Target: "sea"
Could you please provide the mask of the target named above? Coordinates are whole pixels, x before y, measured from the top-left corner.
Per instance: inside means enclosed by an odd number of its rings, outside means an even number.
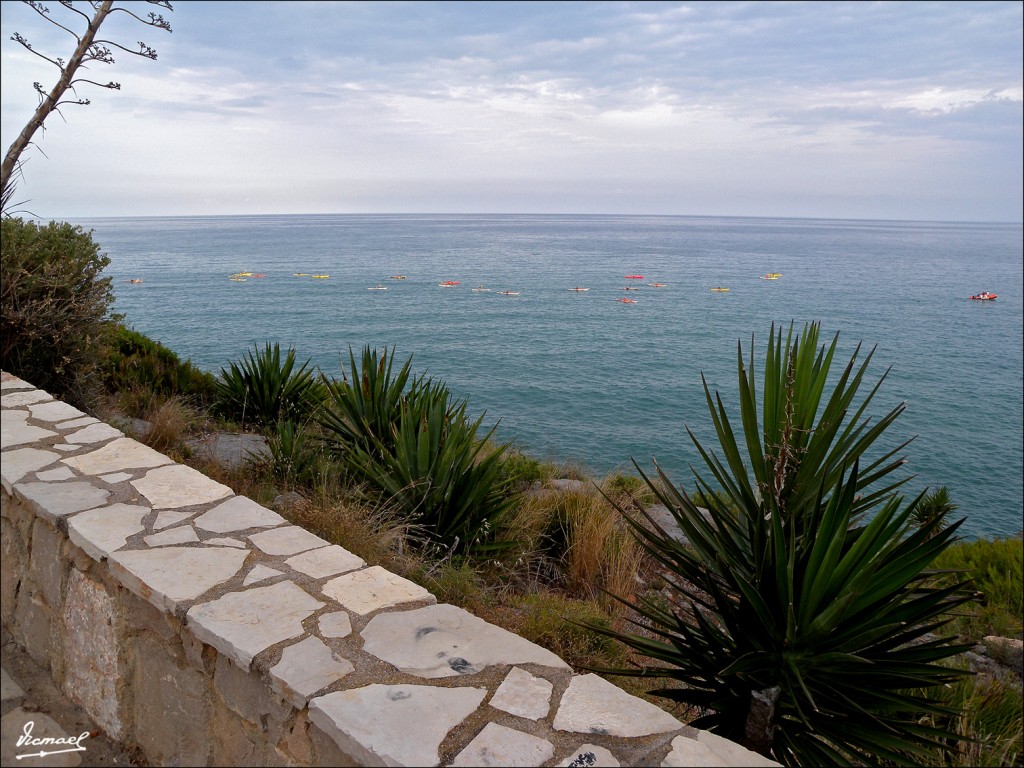
[[[860,360],[873,350],[863,392],[886,375],[868,413],[876,420],[901,402],[907,407],[887,433],[884,449],[914,437],[903,451],[906,496],[945,485],[965,522],[960,531],[969,538],[1016,535],[1022,528],[1024,460],[1023,355],[1024,240],[1021,223],[987,223],[610,215],[267,215],[77,219],[109,257],[117,310],[131,326],[213,374],[268,341],[295,348],[299,359],[336,378],[363,346],[392,349],[399,363],[412,356],[413,370],[443,381],[496,436],[537,459],[573,465],[593,476],[654,471],[655,462],[676,483],[693,489],[693,469],[707,475],[687,430],[709,449],[717,445],[702,382],[719,395],[737,424],[737,353],[751,353],[759,371],[771,329],[820,321],[825,341],[839,333],[836,373],[859,347]],[[982,290],[998,294],[996,301],[971,301]],[[255,273],[244,281],[228,279],[239,271]]]

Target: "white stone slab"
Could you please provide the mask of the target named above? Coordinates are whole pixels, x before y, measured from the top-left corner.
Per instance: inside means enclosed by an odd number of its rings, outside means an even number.
[[[228,537],[218,537],[205,540],[203,543],[207,545],[216,546],[229,546],[243,549],[247,548],[246,544],[236,539]]]
[[[79,513],[68,518],[68,531],[71,541],[98,561],[124,546],[129,537],[144,530],[143,518],[151,511],[146,507],[124,504],[119,503]]]
[[[233,577],[241,567],[248,553],[230,548],[165,547],[160,549],[113,552],[108,557],[112,573],[128,589],[166,612],[172,612],[183,602],[197,599],[215,586]]]
[[[439,762],[438,748],[448,732],[477,709],[487,692],[486,688],[442,688],[427,686],[374,684],[362,688],[332,693],[311,699],[309,703],[309,718],[338,744],[342,752],[352,757],[358,764],[397,766],[436,766]]]
[[[27,424],[27,420],[29,415],[27,411],[15,410],[5,410],[0,413],[0,448],[6,449],[14,446],[34,443],[45,438],[57,435],[56,432]]]
[[[631,695],[595,674],[573,676],[563,695],[552,725],[556,730],[626,737],[635,737],[678,730],[683,727],[679,721],[657,706]]]
[[[359,569],[365,565],[364,560],[341,547],[335,545],[315,549],[292,557],[285,561],[288,566],[315,579],[326,577]]]
[[[394,665],[404,672],[425,678],[437,678],[476,673],[491,665],[534,663],[558,669],[569,669],[568,665],[553,653],[517,635],[489,623],[456,606],[441,604],[408,611],[383,613],[374,617],[361,633],[364,640],[364,651]]]
[[[725,761],[727,765],[734,766],[740,765],[755,768],[768,768],[773,767],[778,768],[778,763],[719,735],[707,731],[699,730],[696,739],[699,743],[707,747],[714,754]]]
[[[33,418],[43,421],[53,423],[86,416],[83,412],[64,402],[58,400],[54,400],[49,402],[39,402],[28,406]]]
[[[188,466],[173,464],[152,469],[142,478],[131,481],[132,486],[146,498],[155,509],[177,508],[203,504],[230,496],[234,492],[228,487],[216,482],[200,472]]]
[[[283,575],[281,571],[257,563],[243,579],[243,586],[247,586],[277,576]]]
[[[74,472],[69,468],[65,466],[49,470],[37,472],[36,476],[37,480],[45,482],[57,482],[75,477]]]
[[[284,649],[280,662],[269,670],[273,690],[288,700],[298,709],[304,708],[309,698],[319,691],[354,671],[353,665],[347,660],[337,655],[318,638],[310,636],[299,642]]]
[[[84,474],[97,475],[131,469],[143,469],[171,464],[172,460],[160,453],[130,438],[120,438],[94,451],[65,459],[66,464]]]
[[[15,492],[31,504],[38,515],[49,522],[55,522],[57,518],[84,510],[105,505],[110,495],[108,491],[98,488],[87,482],[48,483],[42,482],[20,483],[15,488]]]
[[[66,436],[65,441],[70,444],[79,445],[101,442],[117,438],[124,437],[124,433],[117,429],[105,423],[95,423]]]
[[[550,706],[550,699],[553,689],[552,683],[544,679],[533,675],[515,666],[510,671],[489,702],[490,706],[517,716],[533,720],[538,720],[547,716]]]
[[[100,479],[107,483],[114,484],[122,482],[131,479],[132,475],[128,473],[120,472],[100,476]]]
[[[339,576],[323,585],[322,591],[345,608],[360,615],[365,615],[381,608],[391,607],[405,603],[425,600],[432,603],[437,601],[431,593],[418,585],[394,574],[379,566],[373,566],[368,568]]]
[[[564,760],[557,764],[558,768],[580,768],[584,766],[592,766],[596,768],[616,768],[621,765],[609,750],[603,747],[589,744],[584,744]]]
[[[57,429],[64,431],[71,429],[76,429],[93,424],[100,423],[97,419],[87,416],[76,418],[59,422],[55,425]]]
[[[50,451],[33,448],[21,448],[4,452],[0,461],[0,478],[4,488],[8,493],[12,493],[12,486],[30,473],[47,466],[60,459],[60,454]]]
[[[10,373],[3,372],[0,382],[0,391],[5,390],[25,390],[23,389],[35,390],[34,386]]]
[[[213,646],[236,662],[242,669],[248,669],[252,660],[257,654],[274,644],[306,634],[301,623],[325,604],[313,598],[291,581],[283,581],[275,584],[227,594],[216,600],[194,606],[188,612],[188,624],[199,639]],[[234,554],[246,554],[226,549]]]
[[[328,638],[342,638],[348,636],[352,630],[350,617],[345,611],[337,611],[320,616],[318,620],[318,626],[321,636]]]
[[[165,530],[144,537],[143,540],[147,546],[155,547],[199,542],[199,538],[192,526],[188,525],[178,527]]]
[[[79,450],[80,446],[68,445],[63,443],[59,443],[51,446],[56,450],[68,453]]]
[[[197,512],[193,511],[189,512],[185,512],[176,510],[163,510],[158,513],[152,526],[153,530],[160,530],[194,516]]]
[[[20,392],[15,392],[0,396],[0,405],[4,408],[11,408],[25,406],[30,404],[53,400],[52,397],[47,393],[41,390],[34,389],[30,391]]]
[[[677,736],[671,743],[672,748],[661,764],[662,768],[727,768],[732,765],[720,756],[715,754],[708,746],[699,742],[695,739],[684,736]]]
[[[248,536],[249,540],[265,553],[271,555],[292,555],[315,548],[326,546],[330,543],[297,526],[287,526],[266,531]]]
[[[452,766],[511,767],[540,766],[554,755],[554,747],[549,741],[492,722],[487,724],[483,729],[456,757],[450,764]]]
[[[195,524],[198,528],[217,533],[226,533],[255,528],[269,528],[286,522],[283,517],[244,496],[235,496],[216,506],[196,519]]]

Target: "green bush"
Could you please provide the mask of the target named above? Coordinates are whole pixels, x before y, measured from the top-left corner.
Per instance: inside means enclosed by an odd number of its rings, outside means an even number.
[[[944,625],[949,612],[970,599],[959,580],[937,588],[930,566],[951,541],[959,522],[940,530],[938,517],[916,526],[910,518],[921,497],[905,505],[889,475],[904,462],[894,456],[906,443],[869,461],[868,451],[904,409],[901,404],[874,421],[865,415],[881,381],[857,404],[857,394],[872,354],[857,366],[858,349],[825,397],[838,338],[818,349],[819,328],[815,323],[799,334],[771,331],[763,372],[763,393],[758,397],[752,348],[748,367],[739,348],[740,431],[735,432],[720,396],[703,387],[721,450],[711,452],[689,433],[711,477],[694,476],[703,498],[728,501],[708,504],[710,520],[660,469],[648,484],[685,533],[689,547],[623,510],[648,553],[669,573],[669,606],[644,598],[633,604],[651,634],[630,634],[594,627],[667,668],[620,670],[622,674],[667,676],[685,686],[651,692],[708,712],[692,723],[770,755],[786,765],[909,762],[944,745],[945,731],[922,724],[922,716],[957,714],[924,694],[965,674],[937,663],[970,647],[953,645],[951,637],[929,637]]]
[[[0,299],[3,321],[0,327],[0,367],[53,394],[82,406],[88,406],[99,390],[98,370],[112,318],[110,311],[114,298],[109,278],[99,276],[110,261],[94,241],[91,233],[68,223],[52,222],[44,226],[18,218],[3,218],[0,248]]]
[[[226,370],[222,368],[220,377],[215,383],[217,394],[216,406],[221,415],[239,420],[243,424],[249,423],[274,427],[281,420],[302,421],[321,405],[325,396],[325,388],[309,365],[309,359],[296,370],[296,351],[290,347],[283,360],[278,342],[271,345],[268,341],[262,351],[257,347],[247,353],[247,357],[239,362],[231,362]]]
[[[118,325],[114,330],[106,360],[106,386],[109,391],[139,390],[160,398],[182,396],[199,405],[210,405],[215,395],[215,379],[213,375],[199,369],[189,361],[182,362],[176,353],[161,344],[134,330]]]
[[[935,568],[963,574],[971,580],[971,586],[978,590],[980,599],[972,611],[961,612],[949,627],[960,634],[965,641],[978,642],[987,635],[1021,638],[1024,612],[1024,550],[1020,536],[989,540],[981,540],[956,542],[942,553],[935,562]]]

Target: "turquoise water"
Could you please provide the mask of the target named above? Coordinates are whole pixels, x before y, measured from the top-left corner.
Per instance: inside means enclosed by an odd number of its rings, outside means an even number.
[[[859,341],[878,348],[870,370],[876,378],[892,367],[876,401],[876,416],[904,400],[908,408],[890,431],[896,437],[918,436],[906,450],[911,491],[945,484],[967,518],[968,535],[1014,535],[1022,527],[1022,454],[1022,225],[820,220],[593,216],[319,216],[81,219],[110,257],[119,310],[131,325],[213,373],[264,340],[282,342],[336,377],[349,346],[390,346],[469,400],[469,411],[499,422],[499,435],[539,458],[576,461],[595,474],[632,469],[631,457],[648,470],[654,457],[676,482],[689,482],[688,465],[699,460],[683,428],[714,442],[699,376],[735,403],[736,343],[754,336],[760,360],[770,324],[820,320],[827,338],[838,332],[847,358]],[[227,275],[240,271],[266,273],[266,278],[232,283]],[[1000,294],[996,302],[971,302],[966,297],[983,289]],[[297,272],[330,274],[326,281],[292,275]],[[777,282],[758,279],[767,271],[784,274]],[[442,280],[461,280],[459,287],[439,288]],[[367,291],[380,282],[388,291]],[[482,283],[492,292],[470,291]]]

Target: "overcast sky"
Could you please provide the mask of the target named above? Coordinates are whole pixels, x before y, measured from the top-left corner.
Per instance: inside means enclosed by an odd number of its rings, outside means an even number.
[[[773,216],[986,221],[1022,221],[1022,8],[1021,2],[797,3],[444,2],[176,2],[167,16],[172,35],[122,18],[102,32],[133,47],[139,39],[158,50],[157,62],[119,53],[115,65],[94,64],[88,77],[121,82],[121,92],[82,85],[78,92],[91,106],[66,106],[29,151],[17,198],[40,217],[386,212],[597,213]],[[37,105],[33,80],[52,88],[58,71],[10,39],[18,31],[40,52],[68,59],[75,41],[22,4],[4,0],[2,7],[2,140],[6,150]],[[50,13],[70,26],[76,19],[54,1]],[[123,3],[147,14],[145,3]]]

